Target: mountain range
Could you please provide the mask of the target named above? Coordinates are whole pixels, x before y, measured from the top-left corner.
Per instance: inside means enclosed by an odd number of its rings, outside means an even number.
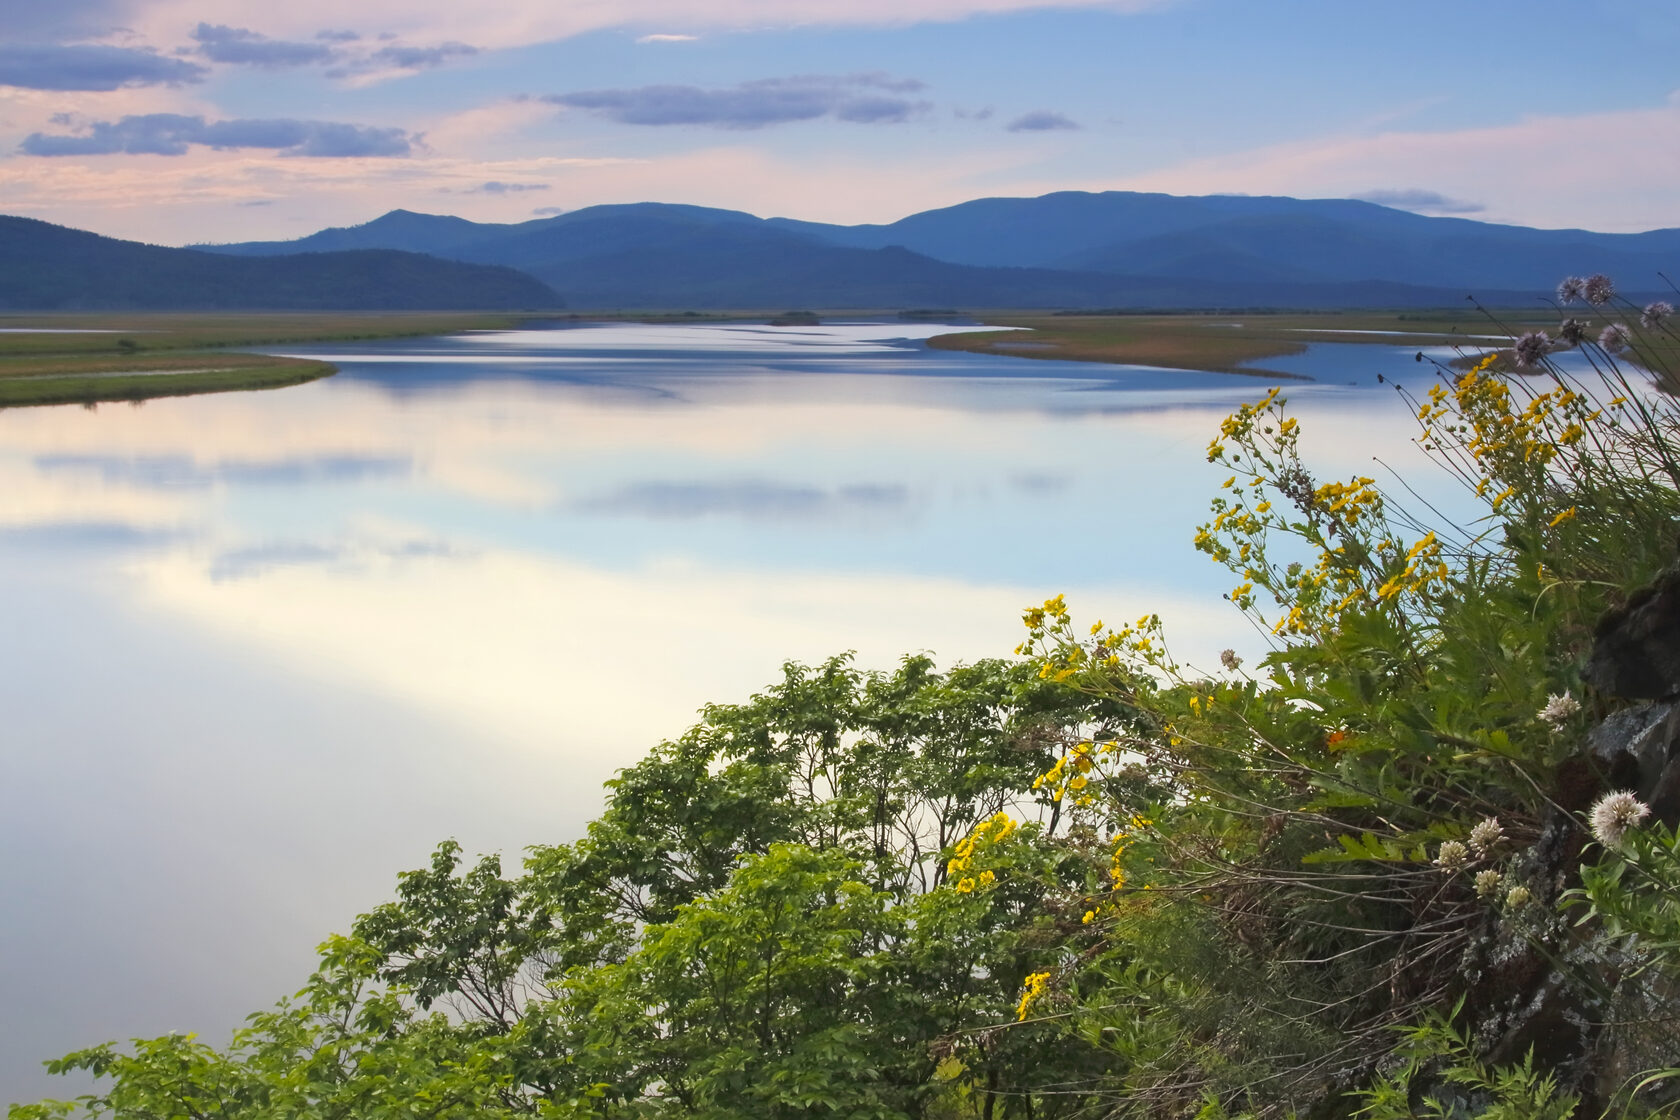
[[[1680,228],[1625,234],[1536,229],[1416,214],[1361,201],[1238,196],[1187,197],[1127,192],[1059,192],[1035,198],[989,198],[915,214],[887,225],[833,225],[692,206],[648,203],[598,206],[516,224],[491,224],[397,210],[361,226],[328,229],[294,241],[202,246],[209,251],[246,256],[390,248],[519,269],[547,283],[578,308],[881,307],[1311,307],[1460,305],[1471,292],[1486,303],[1530,305],[1566,275],[1606,272],[1635,292],[1663,290],[1659,273],[1680,265]]]
[[[1680,228],[1625,234],[1538,229],[1411,213],[1367,202],[1228,195],[1192,197],[1126,192],[1059,192],[1035,198],[988,198],[918,213],[889,224],[850,226],[760,217],[739,211],[659,203],[596,206],[520,223],[496,224],[397,209],[360,226],[326,229],[296,240],[166,248],[116,240],[28,219],[0,217],[0,308],[251,308],[724,309],[953,307],[1090,309],[1427,307],[1460,306],[1469,294],[1489,305],[1533,307],[1564,275],[1609,274],[1632,294],[1668,291],[1662,272],[1680,266]]]
[[[564,305],[553,289],[523,272],[503,266],[468,263],[384,247],[245,258],[119,240],[26,218],[0,216],[0,310],[439,310],[551,310]]]

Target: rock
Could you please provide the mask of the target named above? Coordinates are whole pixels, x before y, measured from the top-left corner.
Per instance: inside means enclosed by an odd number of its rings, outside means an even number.
[[[1680,738],[1680,705],[1670,702],[1642,704],[1612,713],[1588,733],[1587,746],[1590,757],[1599,770],[1605,790],[1631,789],[1643,797],[1648,795],[1658,775],[1664,768],[1673,747]]]
[[[1596,628],[1594,648],[1582,675],[1587,683],[1610,698],[1658,700],[1680,695],[1680,564],[1663,570],[1652,583],[1635,594],[1624,607],[1606,613]]]

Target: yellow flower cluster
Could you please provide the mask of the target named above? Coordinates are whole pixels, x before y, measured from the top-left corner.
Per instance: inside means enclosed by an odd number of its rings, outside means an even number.
[[[1313,494],[1314,508],[1328,516],[1351,525],[1381,517],[1383,509],[1382,494],[1374,488],[1374,478],[1356,477],[1348,483],[1332,482],[1317,487]]]
[[[1106,900],[1092,899],[1082,917],[1082,924],[1089,925],[1114,908],[1117,896],[1128,887],[1128,879],[1125,858],[1127,852],[1137,841],[1141,832],[1153,825],[1153,820],[1134,813],[1129,816],[1127,824],[1119,829],[1113,837],[1108,870],[1109,885]],[[1150,889],[1147,883],[1142,889]]]
[[[1094,792],[1091,788],[1091,778],[1101,756],[1111,754],[1117,750],[1118,744],[1112,740],[1105,740],[1099,743],[1088,740],[1077,743],[1067,750],[1049,770],[1035,778],[1032,788],[1036,790],[1049,789],[1052,802],[1061,802],[1066,794],[1073,794],[1075,806],[1085,807],[1092,803]]]
[[[1030,630],[1039,631],[1044,630],[1049,622],[1066,624],[1069,619],[1069,611],[1066,605],[1064,596],[1059,595],[1045,601],[1042,607],[1029,609],[1023,614],[1023,621]]]
[[[1159,668],[1170,668],[1171,660],[1168,654],[1160,615],[1151,613],[1140,617],[1133,623],[1116,629],[1103,627],[1100,621],[1091,628],[1092,641],[1089,658],[1092,663],[1108,668],[1119,668],[1123,659]]]
[[[1039,678],[1063,683],[1093,672],[1104,677],[1119,669],[1176,671],[1165,643],[1160,616],[1153,614],[1144,615],[1132,624],[1115,629],[1105,627],[1100,620],[1089,627],[1088,638],[1075,632],[1063,596],[1057,596],[1022,614],[1030,636],[1015,649],[1017,656],[1041,652]],[[1074,681],[1082,687],[1088,682]]]
[[[1376,592],[1377,601],[1391,600],[1406,592],[1420,593],[1432,583],[1445,580],[1451,571],[1441,557],[1441,546],[1433,531],[1412,545],[1404,557],[1404,567],[1386,580]],[[1397,551],[1397,547],[1393,542],[1385,540],[1381,552]]]
[[[967,836],[955,846],[953,858],[947,863],[947,877],[955,882],[955,890],[964,894],[992,887],[996,882],[996,874],[991,870],[982,870],[976,875],[966,874],[974,869],[975,858],[982,845],[995,845],[1002,842],[1018,829],[1017,823],[1005,813],[999,812],[993,816],[977,823]]]
[[[1210,443],[1207,456],[1210,462],[1220,461],[1230,456],[1233,461],[1241,461],[1241,453],[1232,451],[1230,445],[1249,446],[1257,430],[1269,438],[1275,449],[1292,446],[1298,434],[1298,423],[1292,419],[1281,416],[1281,408],[1286,402],[1280,395],[1280,388],[1272,388],[1260,401],[1239,406],[1238,410],[1221,423],[1221,435]]]
[[[1018,1021],[1024,1021],[1035,1003],[1043,996],[1051,976],[1050,971],[1039,971],[1026,976],[1023,984],[1022,993],[1017,1010]]]
[[[1384,495],[1371,477],[1357,476],[1347,480],[1315,483],[1296,455],[1300,426],[1281,412],[1283,401],[1273,389],[1258,403],[1242,406],[1223,424],[1209,457],[1229,462],[1235,471],[1212,502],[1213,520],[1197,529],[1194,546],[1241,576],[1226,597],[1244,611],[1256,613],[1259,592],[1267,592],[1281,611],[1275,618],[1259,617],[1275,635],[1313,637],[1334,630],[1348,611],[1379,607],[1403,610],[1451,576],[1441,543],[1431,533],[1407,548],[1389,526]],[[1275,556],[1274,539],[1310,550],[1284,562]]]
[[[1508,381],[1488,371],[1496,356],[1491,354],[1463,374],[1451,387],[1435,384],[1417,412],[1423,430],[1418,441],[1428,451],[1443,453],[1464,464],[1478,495],[1498,514],[1513,500],[1522,504],[1524,517],[1537,518],[1548,487],[1544,484],[1548,471],[1560,466],[1566,471],[1572,469],[1595,424],[1615,422],[1590,398],[1560,382],[1550,390],[1533,393],[1519,409]],[[1548,528],[1555,529],[1574,515],[1572,509],[1548,518]],[[1604,407],[1616,412],[1626,407],[1626,398],[1616,397]]]

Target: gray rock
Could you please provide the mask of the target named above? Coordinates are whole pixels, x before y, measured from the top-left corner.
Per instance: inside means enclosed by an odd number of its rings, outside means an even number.
[[[1625,606],[1607,613],[1596,628],[1594,648],[1583,673],[1584,680],[1608,698],[1657,700],[1680,695],[1680,566],[1669,566],[1652,583],[1635,594]]]

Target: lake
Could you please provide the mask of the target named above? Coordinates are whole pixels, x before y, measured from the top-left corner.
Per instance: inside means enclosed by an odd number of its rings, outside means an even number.
[[[574,839],[601,803],[600,783],[660,739],[680,734],[704,702],[738,700],[777,677],[779,664],[853,650],[866,667],[928,649],[942,662],[1008,654],[1020,637],[1020,609],[1063,591],[1082,620],[1160,612],[1180,660],[1208,668],[1227,645],[1257,656],[1260,639],[1219,597],[1234,581],[1189,546],[1221,477],[1203,455],[1223,415],[1268,388],[1260,379],[927,350],[921,340],[951,326],[870,322],[813,327],[591,325],[283,350],[338,362],[338,377],[285,390],[116,405],[0,411],[0,595],[8,625],[0,697],[8,714],[0,811],[7,918],[0,940],[0,1100],[73,1090],[39,1072],[39,1060],[106,1039],[192,1030],[219,1044],[243,1016],[302,985],[317,942],[390,894],[396,876],[450,836],[475,853]],[[1270,365],[1321,379],[1288,387],[1316,471],[1375,474],[1377,455],[1433,494],[1440,482],[1409,442],[1416,424],[1384,379],[1432,377],[1403,345],[1326,344]]]

